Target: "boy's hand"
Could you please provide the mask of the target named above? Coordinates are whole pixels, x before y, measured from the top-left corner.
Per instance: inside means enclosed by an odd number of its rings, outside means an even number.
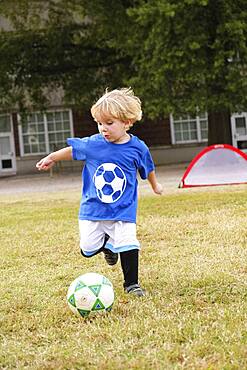
[[[153,191],[157,194],[161,195],[163,192],[163,188],[162,184],[158,183],[157,182],[154,188],[153,186]]]
[[[47,156],[43,158],[36,164],[36,168],[39,170],[44,170],[46,171],[53,167],[57,161],[58,162],[64,160],[71,160],[72,158],[72,147],[66,147],[51,153]]]
[[[36,165],[36,168],[39,170],[46,170],[44,171],[48,170],[54,166],[55,162],[56,161],[52,160],[49,156],[42,158]]]
[[[154,192],[155,193],[161,195],[163,191],[163,186],[158,182],[157,181],[154,169],[153,171],[150,172],[148,176],[148,180]]]

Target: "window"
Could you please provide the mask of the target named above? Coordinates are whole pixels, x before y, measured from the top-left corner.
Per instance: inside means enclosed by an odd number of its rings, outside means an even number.
[[[33,113],[28,115],[23,123],[19,125],[19,130],[21,149],[21,155],[27,155],[46,154],[66,146],[66,139],[72,136],[73,129],[72,122],[72,115],[70,110],[62,110],[60,111],[51,111],[44,113]]]
[[[2,133],[6,133],[11,132],[11,120],[10,115],[2,114],[0,116],[0,132]]]
[[[170,120],[172,140],[172,144],[178,144],[202,142],[207,141],[208,137],[208,123],[207,114],[206,113],[193,117],[188,116],[190,115],[184,116],[170,116]]]
[[[235,121],[236,131],[237,135],[242,136],[243,136],[247,135],[247,130],[246,119],[243,115],[242,117],[235,117]]]
[[[238,112],[240,113],[235,113],[231,115],[231,122],[232,136],[232,140],[233,146],[234,146],[243,151],[246,153],[247,151],[247,112]]]

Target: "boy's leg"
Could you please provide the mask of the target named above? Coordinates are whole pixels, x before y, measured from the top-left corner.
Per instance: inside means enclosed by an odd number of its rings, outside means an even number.
[[[118,260],[118,254],[111,251],[111,250],[104,248],[109,238],[106,234],[104,230],[104,226],[103,222],[97,221],[79,220],[80,242],[81,253],[84,257],[89,258],[94,256],[103,251],[106,262],[110,265],[115,265]]]
[[[102,249],[105,243],[105,240],[104,231],[102,230],[100,222],[94,221],[83,220],[79,220],[80,243],[81,254],[85,257],[89,258],[90,257],[94,256],[99,253],[102,252]]]
[[[109,237],[103,251],[106,260],[108,264],[113,265],[117,263],[118,259],[118,255],[123,251],[128,251],[128,250],[136,247],[138,250],[139,243],[136,237],[136,225],[137,224],[123,221],[111,221],[107,220],[101,223],[104,225],[104,231]],[[137,272],[138,270],[138,256],[137,258]]]
[[[89,258],[94,256],[102,252],[103,252],[104,256],[105,259],[109,266],[110,264],[111,266],[116,264],[118,260],[118,253],[115,253],[110,250],[105,248],[105,244],[106,244],[109,237],[108,235],[105,235],[105,239],[102,247],[97,251],[93,253],[89,253],[84,251],[81,249],[81,253],[84,257]]]
[[[139,250],[137,249],[127,251],[123,252],[120,253],[120,257],[122,269],[124,277],[124,288],[127,293],[130,293],[139,296],[143,296],[146,294],[145,293],[139,285],[138,282],[138,270],[139,254]]]
[[[116,264],[118,260],[118,253],[115,253],[110,250],[111,249],[104,248],[106,244],[109,239],[109,237],[106,233],[104,243],[102,249],[101,247],[101,251],[104,253],[104,257],[107,263],[112,266]]]

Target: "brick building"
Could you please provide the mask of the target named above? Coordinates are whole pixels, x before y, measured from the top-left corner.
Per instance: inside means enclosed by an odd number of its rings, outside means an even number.
[[[43,156],[66,145],[66,138],[74,136],[79,137],[83,137],[91,135],[97,132],[97,128],[96,124],[91,117],[90,113],[84,113],[57,105],[44,112],[34,112],[30,114],[21,122],[20,115],[16,112],[0,113],[0,176],[6,176],[17,174],[24,174],[36,172],[35,164]],[[171,117],[152,121],[144,118],[141,122],[136,123],[129,132],[144,140],[151,150],[156,165],[189,162],[203,147],[207,145],[207,114],[195,117]],[[234,114],[231,118],[232,144],[237,147],[244,150],[247,148],[247,113]],[[77,168],[80,164],[67,162],[61,165],[65,168]]]

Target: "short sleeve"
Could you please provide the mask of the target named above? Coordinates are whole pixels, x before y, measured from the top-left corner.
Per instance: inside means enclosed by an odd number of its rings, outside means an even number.
[[[86,150],[88,142],[89,137],[84,137],[86,138],[68,138],[67,140],[67,144],[72,147],[72,156],[74,160],[86,160]]]
[[[148,176],[150,172],[154,170],[154,163],[151,155],[149,150],[148,149],[142,157],[141,157],[138,169],[140,176],[143,180],[147,179]]]

